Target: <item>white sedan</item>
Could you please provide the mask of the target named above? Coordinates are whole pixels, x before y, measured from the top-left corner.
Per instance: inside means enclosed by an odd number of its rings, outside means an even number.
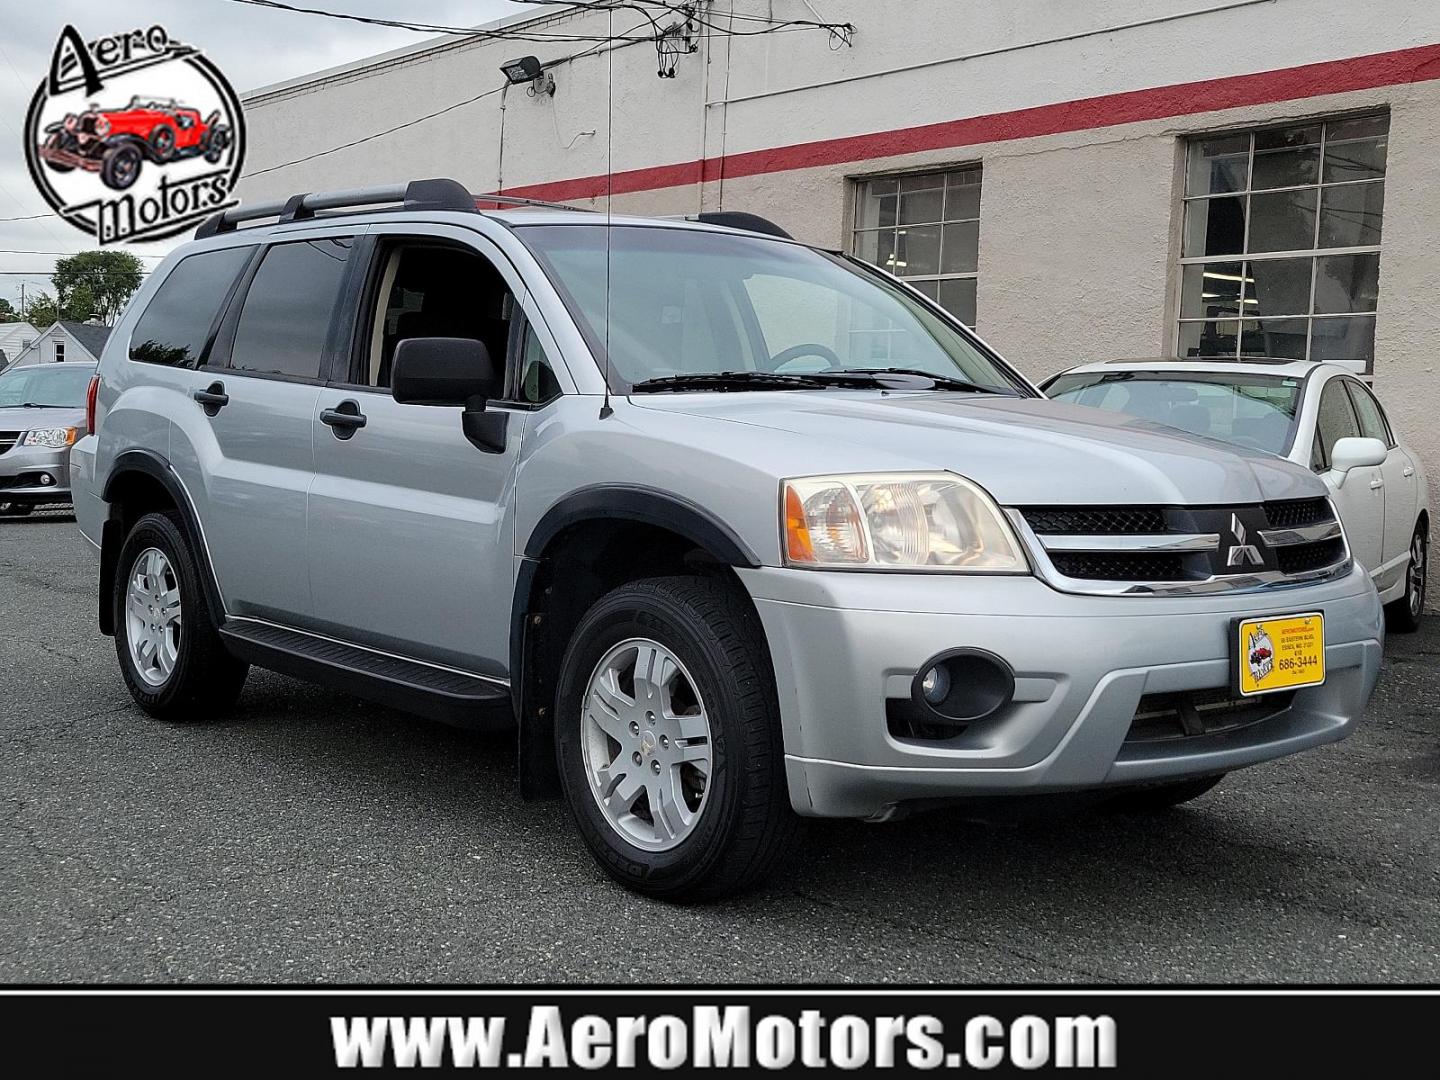
[[[1331,489],[1353,556],[1370,572],[1386,605],[1387,623],[1393,630],[1417,630],[1424,608],[1429,520],[1428,489],[1419,457],[1398,440],[1378,399],[1348,370],[1334,365],[1260,357],[1115,361],[1074,367],[1040,385],[1051,398],[1126,414],[1244,447],[1269,452],[1314,469]]]

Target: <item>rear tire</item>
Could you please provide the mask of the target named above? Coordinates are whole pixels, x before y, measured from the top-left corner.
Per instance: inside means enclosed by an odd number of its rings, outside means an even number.
[[[1406,591],[1401,597],[1385,606],[1386,624],[1388,630],[1403,633],[1413,633],[1419,629],[1423,619],[1428,567],[1428,538],[1423,525],[1418,524],[1411,543],[1410,560],[1406,570]]]
[[[1166,810],[1194,800],[1214,789],[1224,778],[1225,774],[1159,783],[1129,790],[1114,797],[1109,803],[1110,808],[1127,813],[1152,813]]]
[[[703,578],[667,577],[623,585],[600,599],[579,622],[562,662],[557,701],[557,759],[564,790],[583,840],[600,866],[617,881],[645,895],[672,900],[698,900],[734,894],[761,880],[787,848],[800,822],[789,806],[778,704],[770,659],[758,618],[744,595],[727,583]],[[642,681],[640,657],[655,658]],[[601,700],[597,688],[619,689]],[[599,700],[613,703],[602,712]]]
[[[121,548],[112,599],[117,654],[125,682],[138,705],[153,717],[169,721],[202,721],[227,712],[235,705],[248,672],[248,664],[233,658],[223,647],[206,602],[199,567],[179,522],[168,513],[148,513],[130,530]]]

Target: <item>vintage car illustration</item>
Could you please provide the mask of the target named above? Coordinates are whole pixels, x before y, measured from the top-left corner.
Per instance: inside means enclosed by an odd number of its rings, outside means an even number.
[[[170,100],[135,97],[124,108],[106,109],[93,105],[80,115],[72,114],[46,128],[46,136],[38,154],[57,173],[79,168],[98,173],[103,183],[114,190],[125,190],[135,182],[145,159],[159,165],[201,155],[210,163],[218,163],[232,139],[229,126],[221,123],[218,109],[202,120],[199,111]]]

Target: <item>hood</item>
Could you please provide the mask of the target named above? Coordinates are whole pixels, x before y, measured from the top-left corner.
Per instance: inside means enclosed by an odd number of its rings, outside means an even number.
[[[55,427],[84,427],[86,423],[86,409],[82,407],[35,408],[15,407],[0,408],[0,431],[12,432]]]
[[[638,407],[787,433],[824,448],[825,471],[949,470],[977,482],[1005,506],[1115,504],[1222,505],[1326,495],[1324,483],[1308,471],[1287,461],[1119,414],[1037,398],[1014,398],[961,393],[828,390],[824,391],[636,395],[630,399]],[[785,463],[778,445],[772,465],[785,476]],[[806,452],[807,469],[815,456]]]

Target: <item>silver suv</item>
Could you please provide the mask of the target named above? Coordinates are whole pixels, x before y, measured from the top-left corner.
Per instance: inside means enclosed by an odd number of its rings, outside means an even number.
[[[598,863],[626,885],[659,897],[718,895],[748,885],[777,860],[800,815],[883,820],[916,805],[961,796],[1093,789],[1148,808],[1194,799],[1228,771],[1343,738],[1359,719],[1381,667],[1381,610],[1371,580],[1354,562],[1322,481],[1302,467],[1113,414],[1049,401],[934,302],[866,264],[792,241],[758,219],[644,220],[533,206],[483,212],[459,183],[439,180],[234,209],[208,222],[152,275],[112,334],[100,365],[96,429],[72,455],[77,519],[100,553],[100,619],[136,701],[158,718],[205,721],[235,703],[250,663],[330,684],[420,714],[472,725],[518,725],[520,786],[527,797],[563,792]]]

